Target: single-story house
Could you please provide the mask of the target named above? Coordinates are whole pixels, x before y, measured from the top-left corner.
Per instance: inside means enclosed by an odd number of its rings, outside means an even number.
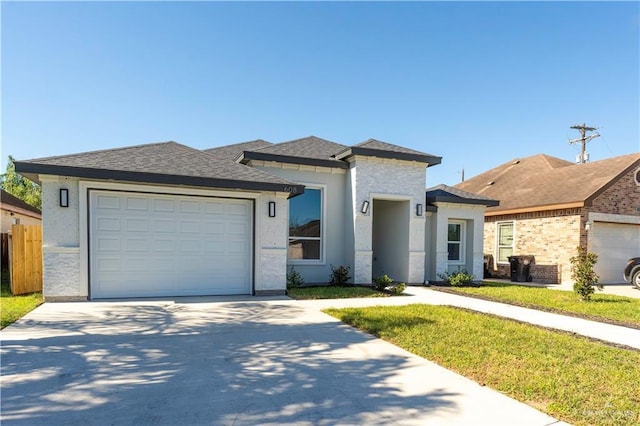
[[[243,294],[284,294],[287,273],[293,266],[308,283],[328,283],[332,266],[349,266],[354,284],[371,284],[372,278],[384,274],[413,285],[436,279],[438,274],[461,266],[480,277],[483,267],[482,228],[485,205],[495,205],[492,199],[445,187],[426,193],[426,169],[442,162],[440,157],[372,139],[350,147],[313,136],[277,144],[259,140],[201,151],[173,142],[152,144],[15,162],[17,172],[43,185],[43,223],[44,296],[46,300],[77,300],[136,297]]]
[[[594,271],[599,275],[601,283],[621,283],[624,266],[629,258],[640,256],[640,153],[634,153],[580,165],[544,154],[510,161],[456,185],[456,188],[487,196],[500,201],[500,205],[487,208],[485,214],[484,239],[484,251],[495,258],[494,276],[509,278],[508,257],[514,255],[533,255],[536,263],[530,267],[533,281],[547,283],[572,283],[570,258],[575,255],[578,245],[599,256]]]
[[[40,211],[38,208],[34,207],[4,190],[0,190],[1,233],[9,233],[13,224],[32,225],[40,225],[42,220]]]

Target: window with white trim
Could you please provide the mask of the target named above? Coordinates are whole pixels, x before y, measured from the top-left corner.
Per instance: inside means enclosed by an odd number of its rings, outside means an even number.
[[[497,224],[497,263],[508,263],[508,257],[513,255],[514,239],[514,222],[502,222]]]
[[[448,264],[464,264],[465,242],[465,221],[458,221],[450,220],[448,223]]]
[[[298,261],[322,261],[322,190],[306,187],[304,193],[289,200],[289,232],[288,259]]]

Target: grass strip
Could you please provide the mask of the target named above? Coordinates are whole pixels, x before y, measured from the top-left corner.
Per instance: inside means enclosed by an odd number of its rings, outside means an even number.
[[[525,403],[564,421],[578,425],[632,425],[640,421],[640,351],[618,348],[566,333],[554,331],[506,319],[451,307],[426,305],[406,305],[408,306],[329,309],[325,312],[351,325],[388,341],[411,352]]]
[[[13,323],[43,303],[43,298],[41,293],[35,293],[24,295],[15,296],[11,294],[10,287],[7,278],[5,281],[4,272],[3,270],[3,281],[0,287],[0,330]]]
[[[381,292],[369,287],[357,286],[347,286],[343,287],[339,286],[319,286],[315,287],[306,287],[292,288],[287,290],[287,295],[292,298],[297,300],[320,299],[360,298],[377,297],[387,297],[389,294]]]
[[[606,294],[595,292],[590,302],[581,301],[573,291],[556,290],[542,287],[533,287],[507,283],[485,282],[481,287],[431,287],[437,290],[477,297],[489,300],[513,304],[520,306],[571,315],[596,320],[604,321],[640,329],[640,299]]]

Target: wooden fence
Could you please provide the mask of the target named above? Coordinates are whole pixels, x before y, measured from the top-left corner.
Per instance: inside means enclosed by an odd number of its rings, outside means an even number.
[[[42,271],[42,225],[13,225],[11,231],[11,235],[9,247],[11,287],[11,292],[15,295],[42,291],[43,276]]]

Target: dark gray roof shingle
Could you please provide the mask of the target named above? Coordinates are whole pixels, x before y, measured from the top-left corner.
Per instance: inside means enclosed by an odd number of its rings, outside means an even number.
[[[174,142],[164,142],[122,148],[43,158],[25,161],[16,161],[16,170],[22,174],[37,175],[29,178],[36,179],[38,174],[47,174],[102,179],[113,179],[139,182],[226,188],[235,189],[270,190],[281,192],[302,192],[302,186],[253,168],[228,160],[221,160],[205,152]]]
[[[466,191],[453,187],[442,184],[426,189],[426,196],[427,204],[431,204],[437,202],[445,202],[465,204],[473,204],[484,205],[488,207],[499,205],[499,201],[490,198],[486,196]]]
[[[291,141],[275,144],[251,151],[246,150],[240,160],[245,163],[251,160],[276,161],[280,162],[321,166],[347,168],[348,165],[332,156],[347,147],[343,145],[313,136],[311,136]]]
[[[383,158],[387,158],[428,163],[428,167],[441,163],[442,158],[440,157],[418,151],[412,149],[373,139],[368,140],[345,149],[335,155],[336,158],[343,159],[356,155],[369,156]]]
[[[244,151],[253,151],[273,145],[272,143],[258,138],[257,140],[245,142],[203,150],[207,153],[219,159],[235,161]]]

